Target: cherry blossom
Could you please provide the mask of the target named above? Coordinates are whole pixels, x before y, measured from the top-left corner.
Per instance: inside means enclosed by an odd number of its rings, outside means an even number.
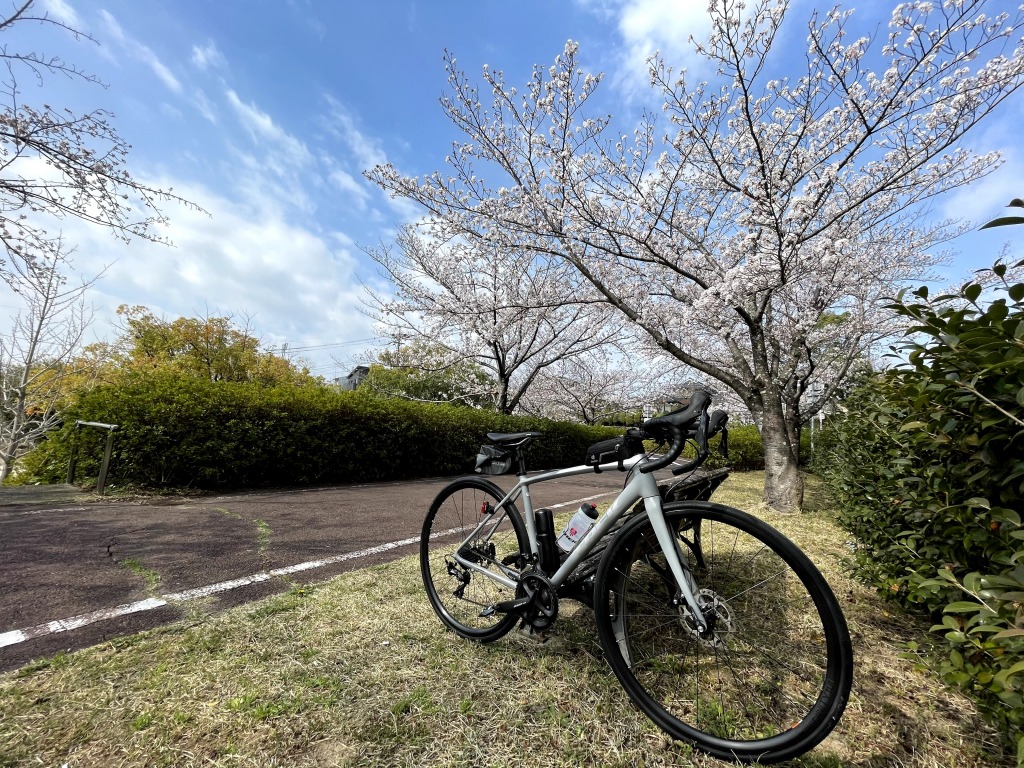
[[[766,500],[776,508],[800,507],[803,487],[797,467],[799,428],[831,399],[849,371],[875,343],[897,329],[885,304],[903,283],[924,278],[942,256],[936,249],[959,231],[957,223],[929,219],[926,207],[939,195],[983,178],[1000,164],[999,154],[971,152],[960,140],[1024,83],[1024,57],[1020,37],[1022,11],[995,12],[986,0],[902,3],[893,10],[886,34],[864,19],[868,35],[852,34],[858,17],[851,11],[814,12],[806,23],[802,70],[789,78],[774,70],[773,48],[784,26],[798,24],[785,0],[711,0],[711,36],[695,45],[718,77],[694,84],[657,55],[650,60],[650,83],[662,109],[646,112],[629,131],[591,104],[602,76],[582,71],[577,43],[569,42],[551,67],[536,67],[524,90],[512,90],[495,67],[485,70],[479,87],[447,56],[448,92],[440,106],[464,137],[454,144],[445,170],[415,178],[384,164],[366,174],[391,194],[420,203],[434,226],[477,247],[529,254],[547,265],[571,265],[585,296],[597,295],[651,346],[727,386],[742,400],[761,429],[766,455]]]

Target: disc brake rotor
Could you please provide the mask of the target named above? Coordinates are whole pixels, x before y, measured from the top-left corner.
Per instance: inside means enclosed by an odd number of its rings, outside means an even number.
[[[708,624],[707,630],[702,633],[698,627],[697,622],[685,601],[682,601],[679,609],[681,622],[686,631],[690,634],[704,647],[726,649],[726,639],[734,630],[733,616],[729,604],[711,589],[701,589],[696,594],[697,601]]]

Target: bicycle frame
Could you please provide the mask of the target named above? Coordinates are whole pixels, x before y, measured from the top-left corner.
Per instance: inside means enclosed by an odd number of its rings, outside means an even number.
[[[567,557],[554,574],[545,574],[555,590],[566,583],[573,572],[589,555],[625,512],[642,499],[656,536],[670,569],[700,631],[706,631],[706,621],[696,598],[697,588],[688,567],[684,565],[674,536],[665,518],[657,482],[653,474],[635,471],[607,511],[600,516],[592,528]],[[581,465],[531,476],[519,475],[517,484],[495,505],[495,512],[483,520],[461,544],[459,548],[476,537],[493,522],[496,528],[504,514],[503,505],[521,498],[531,552],[536,560],[540,554],[534,510],[530,494],[530,486],[552,480],[595,472],[592,466]],[[489,578],[515,590],[519,581],[510,576],[516,572],[510,568],[505,575],[488,570],[460,556],[457,549],[454,558],[462,567]],[[646,456],[639,455],[623,461],[622,465],[629,471],[646,460]],[[600,466],[601,471],[619,471],[619,462],[612,462]]]

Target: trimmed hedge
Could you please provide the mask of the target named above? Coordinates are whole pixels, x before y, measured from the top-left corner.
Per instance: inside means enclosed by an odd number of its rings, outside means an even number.
[[[530,469],[552,468],[580,464],[589,444],[621,433],[622,429],[586,426],[449,406],[424,404],[320,387],[266,387],[153,374],[127,384],[106,386],[82,393],[65,413],[65,425],[21,461],[20,482],[63,482],[66,474],[77,419],[119,424],[109,482],[134,484],[154,488],[238,489],[248,487],[346,483],[460,474],[473,470],[476,452],[488,431],[540,431],[545,435],[527,450]],[[96,477],[106,433],[85,429],[79,431],[79,477]]]
[[[1024,411],[1024,284],[1002,284],[995,299],[981,305],[982,284],[970,283],[956,295],[931,299],[923,287],[893,308],[913,323],[910,330],[919,340],[903,345],[910,367],[870,379],[847,400],[849,416],[827,430],[829,445],[820,455],[820,465],[838,505],[842,524],[857,537],[855,564],[858,574],[888,597],[929,610],[933,616],[941,654],[936,663],[944,680],[967,691],[1017,745],[1019,761],[1024,764]],[[1005,265],[993,268],[996,278],[1005,277]]]

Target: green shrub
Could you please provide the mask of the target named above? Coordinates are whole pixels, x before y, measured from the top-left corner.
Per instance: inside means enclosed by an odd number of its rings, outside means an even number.
[[[899,302],[894,309],[911,320],[915,340],[902,346],[909,366],[868,381],[846,403],[850,415],[825,430],[820,464],[839,506],[843,524],[857,537],[856,568],[885,594],[932,611],[946,647],[940,669],[943,679],[972,693],[985,711],[1016,741],[1024,758],[1024,529],[1021,524],[1024,475],[1024,285],[1002,283],[994,300],[980,305],[983,285],[971,282],[956,295],[929,299],[925,287]],[[992,272],[1002,279],[1006,267],[998,264]]]
[[[429,476],[446,476],[472,471],[477,450],[488,431],[541,431],[545,436],[530,447],[527,458],[531,468],[560,467],[582,462],[588,444],[618,434],[621,430],[502,415],[488,411],[387,399],[359,392],[341,392],[317,386],[266,388],[243,383],[215,382],[162,374],[140,377],[125,385],[100,387],[80,394],[67,412],[64,426],[24,459],[19,479],[54,483],[65,479],[73,439],[79,439],[79,477],[96,477],[105,432],[73,429],[76,419],[119,424],[109,480],[153,487],[192,487],[210,489],[356,482]]]

